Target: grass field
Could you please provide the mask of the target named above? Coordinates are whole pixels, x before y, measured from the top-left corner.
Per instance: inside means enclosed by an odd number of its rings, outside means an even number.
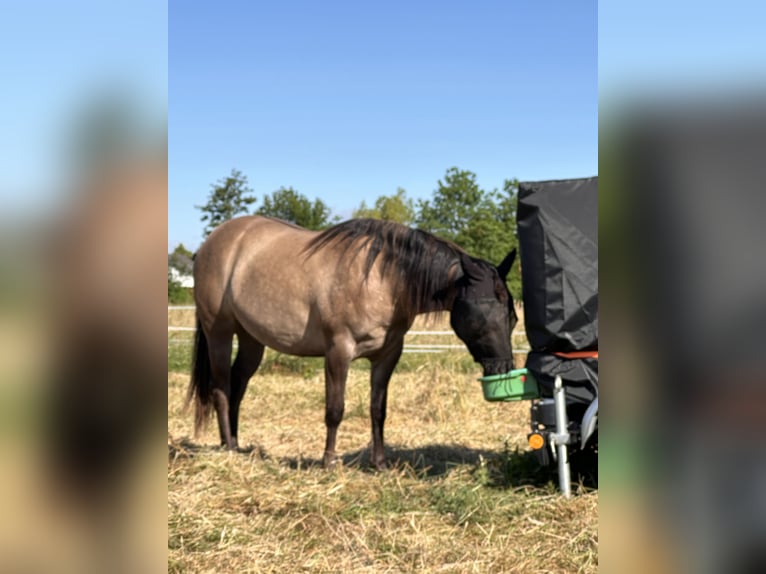
[[[219,451],[215,423],[199,438],[192,435],[192,414],[183,411],[190,355],[189,332],[170,336],[168,388],[168,539],[170,572],[563,572],[596,572],[598,565],[597,492],[579,488],[576,496],[566,501],[556,493],[555,477],[538,468],[525,447],[530,403],[488,403],[483,400],[476,367],[466,352],[405,355],[391,382],[386,430],[387,455],[394,468],[376,473],[367,466],[370,429],[368,410],[369,372],[365,361],[355,363],[349,374],[344,421],[339,430],[338,449],[344,464],[330,472],[321,468],[320,459],[324,445],[322,361],[287,358],[268,351],[262,370],[251,381],[241,409],[240,444],[248,447],[244,454]]]

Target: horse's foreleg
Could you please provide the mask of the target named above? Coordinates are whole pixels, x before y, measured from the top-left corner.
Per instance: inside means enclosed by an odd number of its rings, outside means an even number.
[[[333,349],[326,355],[325,366],[326,409],[325,418],[327,433],[323,463],[326,468],[332,466],[338,459],[335,451],[337,431],[344,414],[345,389],[350,359],[347,354],[338,349]]]
[[[372,439],[371,464],[380,471],[386,468],[384,449],[384,425],[386,416],[387,396],[387,390],[390,378],[402,352],[403,339],[397,346],[380,358],[376,359],[372,364],[371,371],[371,390],[370,413],[372,424]]]

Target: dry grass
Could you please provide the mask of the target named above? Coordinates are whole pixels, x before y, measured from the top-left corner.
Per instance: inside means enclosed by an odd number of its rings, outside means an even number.
[[[482,397],[476,370],[466,353],[409,356],[391,381],[386,431],[387,453],[395,467],[384,473],[371,472],[367,463],[369,434],[367,369],[361,362],[350,372],[344,421],[339,430],[338,447],[345,464],[329,472],[318,465],[324,444],[323,382],[313,366],[284,369],[275,358],[251,382],[242,406],[240,442],[252,448],[247,454],[220,452],[214,423],[202,437],[191,438],[191,414],[181,412],[189,375],[177,371],[169,374],[168,448],[168,516],[169,572],[182,572],[595,572],[597,568],[597,492],[583,492],[568,501],[558,495],[551,476],[537,468],[524,449],[530,403],[486,403]],[[187,347],[177,343],[169,352]]]

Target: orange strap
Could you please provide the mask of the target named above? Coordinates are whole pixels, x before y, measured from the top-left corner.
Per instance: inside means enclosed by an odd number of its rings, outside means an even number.
[[[598,350],[594,351],[585,351],[563,352],[554,352],[553,354],[561,358],[568,359],[587,359],[589,358],[598,359]]]

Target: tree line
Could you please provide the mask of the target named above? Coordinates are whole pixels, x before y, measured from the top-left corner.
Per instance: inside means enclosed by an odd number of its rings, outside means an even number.
[[[392,195],[380,195],[370,207],[364,201],[351,213],[354,218],[372,218],[393,221],[429,232],[456,243],[472,255],[498,264],[511,249],[517,246],[516,227],[516,214],[518,179],[506,179],[501,189],[484,190],[480,187],[473,172],[452,166],[446,172],[429,199],[416,201],[408,197],[405,189],[399,188]],[[258,207],[250,211],[257,200],[248,184],[247,176],[234,168],[229,175],[212,184],[207,203],[197,207],[202,213],[201,221],[205,224],[203,238],[223,222],[239,215],[256,214],[278,218],[312,230],[324,229],[340,221],[339,216],[333,216],[328,205],[318,198],[312,200],[291,187],[283,187],[263,197]],[[191,269],[191,254],[180,244],[169,256],[169,300],[171,295],[171,265],[183,274]],[[521,299],[521,284],[519,272],[512,273],[507,281],[514,298]],[[178,285],[172,288],[178,298]]]

